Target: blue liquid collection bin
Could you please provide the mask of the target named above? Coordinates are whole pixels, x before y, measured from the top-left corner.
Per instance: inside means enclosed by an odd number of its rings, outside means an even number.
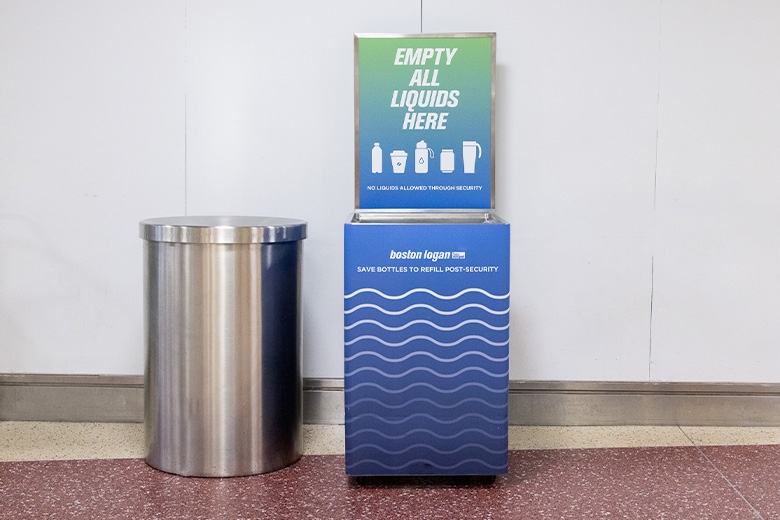
[[[351,475],[495,475],[507,472],[509,303],[509,225],[493,217],[478,223],[350,223],[345,225],[345,376],[346,472]]]
[[[495,33],[445,35],[355,35],[356,104],[355,171],[356,210],[344,229],[344,334],[346,473],[355,476],[425,475],[457,475],[492,476],[508,472],[508,415],[510,267],[510,225],[494,214]]]

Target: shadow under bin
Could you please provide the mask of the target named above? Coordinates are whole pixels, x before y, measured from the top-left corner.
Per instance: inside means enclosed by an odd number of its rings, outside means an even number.
[[[168,217],[141,221],[140,234],[144,241],[144,305],[146,356],[145,377],[145,414],[146,462],[158,470],[185,476],[222,477],[249,475],[274,471],[298,461],[302,454],[302,428],[300,338],[302,244],[308,226],[305,221],[285,218],[212,216],[208,217]]]

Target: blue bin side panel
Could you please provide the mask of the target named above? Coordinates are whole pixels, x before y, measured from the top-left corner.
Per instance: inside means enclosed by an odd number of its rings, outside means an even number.
[[[349,475],[493,475],[507,472],[507,423],[509,319],[509,224],[346,224],[345,229],[345,374],[346,470]]]

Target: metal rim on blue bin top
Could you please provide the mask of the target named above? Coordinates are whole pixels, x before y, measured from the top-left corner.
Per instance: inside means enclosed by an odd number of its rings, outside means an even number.
[[[179,216],[147,219],[140,222],[140,237],[145,240],[157,242],[229,244],[244,243],[268,243],[298,241],[306,238],[307,222],[302,220],[287,218],[252,216]]]

